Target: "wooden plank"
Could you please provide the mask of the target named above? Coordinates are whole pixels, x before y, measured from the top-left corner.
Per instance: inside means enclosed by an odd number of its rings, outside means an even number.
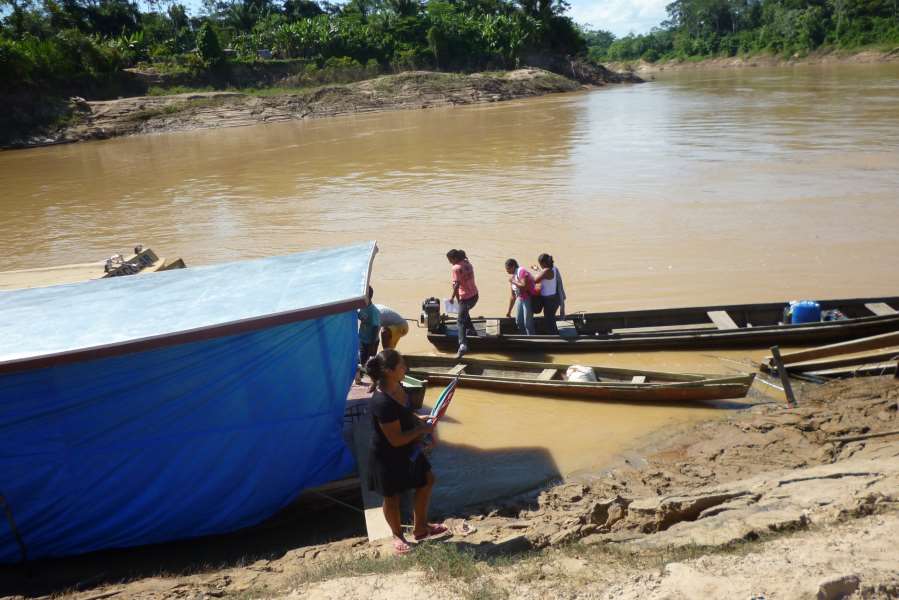
[[[714,323],[695,323],[693,324],[671,325],[664,325],[644,327],[617,328],[612,330],[612,333],[627,334],[635,333],[672,332],[691,330],[718,329]]]
[[[787,368],[791,372],[799,372],[814,371],[868,364],[886,362],[899,358],[899,349],[844,358],[824,359],[810,361],[799,363],[790,363]]]
[[[854,340],[821,346],[805,350],[781,354],[781,357],[785,364],[801,362],[844,354],[849,354],[899,345],[899,331],[887,333]],[[770,356],[765,360],[770,360]]]
[[[711,319],[718,329],[722,330],[739,329],[739,326],[737,325],[726,311],[708,311],[707,313],[710,319]]]
[[[646,377],[642,375],[637,375],[639,376],[634,376],[631,381],[633,383],[645,383],[646,381]]]
[[[795,377],[808,376],[823,378],[845,378],[875,376],[882,376],[896,373],[897,362],[886,362],[880,363],[865,364],[852,367],[837,368],[805,372]]]
[[[797,405],[790,381],[789,375],[784,366],[778,345],[771,348],[771,350],[773,359],[783,386],[788,406],[795,406]]]
[[[459,375],[463,373],[467,366],[468,365],[462,364],[458,364],[451,368],[448,372],[449,375],[454,376]]]
[[[553,369],[549,368],[544,370],[538,375],[537,380],[540,381],[549,381],[553,379],[558,373],[558,369]]]
[[[500,319],[487,319],[485,322],[485,332],[487,336],[499,336],[501,331]]]
[[[368,489],[368,455],[372,431],[372,424],[370,416],[364,415],[353,423],[353,446],[359,474],[360,487],[362,494],[365,522],[369,542],[392,537],[392,532],[383,514],[383,498],[375,492]]]
[[[882,316],[893,315],[899,314],[899,312],[894,309],[889,305],[885,303],[866,303],[865,307],[873,313],[878,316]]]
[[[568,339],[578,337],[578,332],[575,323],[571,320],[557,320],[557,327],[560,337]]]

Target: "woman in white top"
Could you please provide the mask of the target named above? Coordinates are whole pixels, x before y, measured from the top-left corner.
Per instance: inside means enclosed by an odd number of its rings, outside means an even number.
[[[539,269],[535,268],[536,272],[534,279],[539,288],[541,298],[543,302],[544,320],[548,334],[558,334],[556,319],[556,313],[561,309],[560,315],[564,318],[565,314],[565,294],[561,276],[558,270],[554,265],[553,256],[543,253],[538,257]]]

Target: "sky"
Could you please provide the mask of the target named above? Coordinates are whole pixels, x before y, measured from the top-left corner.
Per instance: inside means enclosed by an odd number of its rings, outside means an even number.
[[[577,22],[584,25],[588,25],[590,29],[601,29],[610,31],[617,37],[621,37],[631,33],[647,33],[668,17],[664,7],[672,0],[569,0],[571,4],[569,15]]]
[[[569,0],[571,9],[568,15],[578,23],[592,29],[601,29],[612,32],[617,38],[632,33],[647,33],[668,17],[664,7],[672,0]],[[187,6],[191,14],[196,15],[200,13],[202,0],[179,0]],[[140,2],[141,8],[145,9],[145,2]],[[345,0],[337,0],[338,4]]]

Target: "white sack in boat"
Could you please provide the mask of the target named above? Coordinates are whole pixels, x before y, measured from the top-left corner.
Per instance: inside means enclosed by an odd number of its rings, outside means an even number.
[[[596,382],[597,380],[594,370],[591,367],[579,365],[570,365],[566,371],[565,378],[567,381],[588,382]]]

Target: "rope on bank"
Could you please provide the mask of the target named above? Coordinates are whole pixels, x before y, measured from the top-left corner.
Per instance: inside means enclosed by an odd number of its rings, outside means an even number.
[[[364,510],[345,502],[321,492],[312,490],[311,492],[337,504],[350,509],[360,514],[364,514]]]

